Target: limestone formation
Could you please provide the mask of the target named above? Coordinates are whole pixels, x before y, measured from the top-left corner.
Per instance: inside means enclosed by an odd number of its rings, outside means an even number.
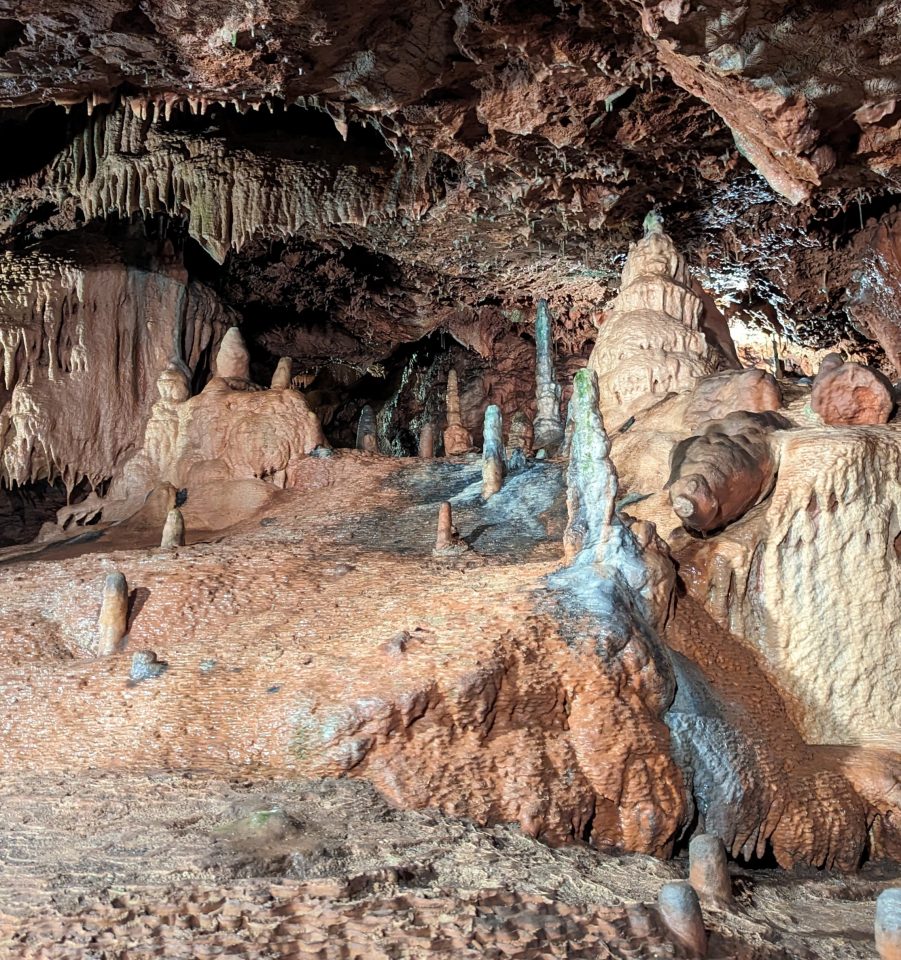
[[[560,410],[561,389],[555,378],[554,345],[550,314],[546,300],[542,299],[538,302],[535,326],[536,356],[536,417],[534,423],[534,444],[537,449],[544,449],[548,455],[555,455],[563,441],[563,427]]]
[[[689,882],[701,900],[728,905],[732,900],[732,890],[725,848],[720,837],[708,834],[697,834],[691,840],[689,846]]]
[[[634,535],[630,527],[616,511],[618,477],[610,455],[610,444],[599,409],[596,377],[589,368],[576,372],[568,417],[572,424],[569,464],[567,472],[567,523],[563,537],[565,560],[576,566],[593,566],[600,576],[619,584],[630,603],[638,607],[648,622],[660,628],[665,623],[670,607],[670,593],[675,579],[665,546],[660,542],[652,523],[639,524]],[[642,552],[652,558],[649,564]]]
[[[453,368],[448,372],[446,397],[447,411],[447,426],[444,432],[444,443],[445,453],[450,456],[466,453],[472,450],[473,446],[472,436],[462,423],[460,409],[460,400],[457,371]]]
[[[0,482],[8,486],[59,480],[71,491],[83,478],[94,486],[115,475],[130,452],[139,447],[155,396],[154,384],[164,371],[160,388],[184,400],[183,373],[216,343],[230,314],[205,286],[189,281],[183,267],[159,262],[151,271],[124,264],[119,250],[97,237],[76,244],[62,237],[41,243],[25,254],[0,259]],[[166,372],[174,355],[177,363]]]
[[[507,440],[506,451],[509,459],[515,450],[519,449],[525,457],[531,456],[534,448],[534,430],[532,422],[528,415],[522,411],[517,411],[512,418]]]
[[[108,656],[117,652],[127,632],[128,600],[128,586],[123,574],[117,572],[107,575],[103,590],[101,607],[98,619],[96,650],[97,656]]]
[[[701,532],[716,530],[737,519],[768,495],[774,483],[778,462],[770,436],[773,429],[786,429],[791,425],[777,414],[734,413],[724,418],[707,423],[699,433],[679,443],[671,454],[671,474],[667,485],[673,509],[687,528]]]
[[[292,386],[292,371],[293,359],[290,357],[281,357],[272,376],[270,389],[290,389]]]
[[[216,358],[214,370],[214,375],[226,379],[250,381],[250,356],[240,330],[237,326],[232,326],[226,332],[221,342]]]
[[[691,289],[691,280],[685,261],[663,230],[659,220],[648,217],[644,238],[631,247],[623,272],[621,289],[598,332],[598,337],[588,364],[597,375],[601,408],[606,420],[616,428],[656,403],[668,394],[688,391],[700,379],[728,366],[728,361],[706,336],[701,323],[704,303]]]
[[[887,423],[895,406],[894,389],[888,378],[872,368],[853,363],[831,364],[822,366],[813,384],[811,396],[811,407],[827,424],[848,426]]]
[[[793,719],[810,744],[890,743],[901,726],[901,651],[897,643],[901,590],[898,566],[899,515],[892,505],[901,503],[901,446],[892,427],[814,427],[774,432],[770,438],[780,470],[770,498],[710,541],[695,541],[678,557],[684,580],[716,622],[730,629],[756,652],[769,675],[782,690]]]
[[[696,383],[683,415],[683,424],[693,430],[708,421],[720,419],[736,412],[766,412],[779,410],[783,403],[780,387],[772,374],[757,368],[740,371],[726,371],[703,378]]]
[[[664,923],[673,936],[691,956],[700,958],[707,955],[707,937],[698,896],[692,886],[684,882],[669,882],[662,886],[658,895],[658,907]]]
[[[367,404],[362,408],[358,424],[356,440],[356,449],[366,453],[379,453],[375,415],[373,409]]]
[[[875,935],[877,951],[881,960],[901,960],[901,887],[884,890],[878,897],[876,902]]]
[[[490,404],[486,409],[484,419],[482,465],[482,495],[485,500],[489,499],[501,489],[506,471],[506,461],[503,443],[502,415],[499,407]]]
[[[420,431],[418,443],[418,456],[421,458],[430,459],[434,457],[435,435],[435,430],[434,425],[430,422],[426,422],[422,427]]]
[[[160,546],[163,548],[171,548],[185,545],[185,524],[183,515],[180,509],[175,507],[168,511],[163,529]]]
[[[169,373],[160,388],[161,398],[153,405],[145,432],[143,446],[122,468],[111,484],[108,499],[132,504],[133,511],[139,509],[149,491],[164,483],[179,489],[203,482],[260,478],[280,487],[293,485],[302,460],[318,446],[327,445],[318,419],[299,392],[292,390],[234,390],[229,384],[245,382],[214,377],[199,395],[180,401],[171,398]]]
[[[157,383],[158,391],[161,399],[173,403],[179,403],[189,399],[191,392],[189,378],[182,366],[171,362],[159,376]]]
[[[458,532],[453,523],[452,514],[452,505],[448,502],[443,502],[439,507],[436,542],[432,553],[437,557],[443,557],[456,556],[468,550],[468,544],[459,537]]]

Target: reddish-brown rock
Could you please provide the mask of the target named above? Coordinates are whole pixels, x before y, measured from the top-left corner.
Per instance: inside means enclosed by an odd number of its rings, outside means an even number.
[[[829,425],[858,425],[887,423],[895,406],[893,386],[887,378],[874,369],[853,363],[845,363],[820,372],[814,381],[811,397],[811,408]]]

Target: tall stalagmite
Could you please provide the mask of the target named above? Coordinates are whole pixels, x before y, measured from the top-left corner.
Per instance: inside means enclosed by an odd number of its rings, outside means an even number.
[[[550,314],[546,300],[541,299],[538,303],[535,327],[536,355],[536,405],[537,413],[534,422],[534,448],[543,449],[550,455],[556,454],[561,445],[564,433],[560,410],[561,389],[555,378],[554,348]]]

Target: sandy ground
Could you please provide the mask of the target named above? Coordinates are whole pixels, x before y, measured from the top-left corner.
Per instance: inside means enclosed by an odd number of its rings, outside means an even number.
[[[661,883],[687,874],[684,860],[665,862],[639,855],[608,857],[582,845],[553,849],[506,825],[483,828],[430,811],[394,811],[368,784],[347,780],[287,781],[231,781],[200,775],[103,775],[90,777],[6,776],[0,784],[0,955],[12,957],[418,957],[659,957],[683,955],[663,936],[652,904]],[[737,902],[734,911],[706,911],[713,957],[873,958],[873,897],[899,874],[873,865],[857,876],[733,869]]]

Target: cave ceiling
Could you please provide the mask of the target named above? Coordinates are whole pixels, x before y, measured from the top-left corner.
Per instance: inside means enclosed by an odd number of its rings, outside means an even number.
[[[896,355],[897,332],[879,327],[901,283],[894,207],[901,192],[901,3],[647,2],[428,0],[359,3],[75,0],[0,2],[0,128],[5,146],[0,187],[0,244],[13,252],[98,231],[122,246],[136,233],[184,247],[186,263],[259,328],[258,342],[274,355],[341,360],[365,369],[404,344],[439,329],[486,358],[506,332],[529,325],[536,298],[550,298],[560,350],[583,352],[613,295],[625,254],[650,209],[656,209],[723,311],[813,347],[851,340],[881,362]]]

